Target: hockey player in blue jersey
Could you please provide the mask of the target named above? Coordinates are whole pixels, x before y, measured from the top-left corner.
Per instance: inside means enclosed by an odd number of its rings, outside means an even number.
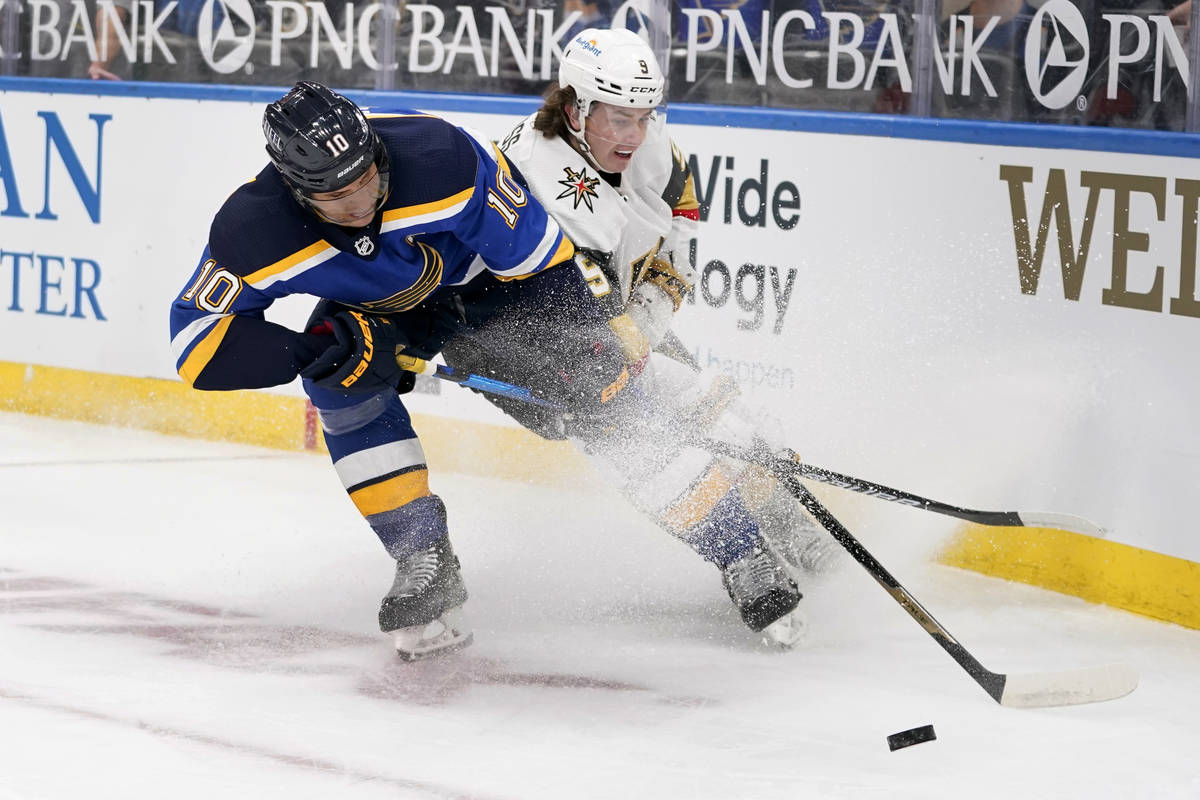
[[[320,418],[333,465],[348,495],[397,563],[394,582],[381,604],[378,620],[402,657],[411,659],[470,642],[471,632],[461,612],[468,595],[449,538],[445,505],[429,488],[425,457],[399,393],[412,387],[412,376],[397,365],[398,353],[429,359],[455,337],[504,336],[562,390],[559,395],[586,415],[589,405],[611,397],[629,380],[625,360],[580,272],[572,265],[573,247],[497,148],[434,116],[412,112],[366,115],[351,101],[318,84],[303,81],[265,110],[263,128],[271,163],[229,197],[215,217],[199,265],[172,306],[170,324],[178,373],[196,389],[229,390],[286,384],[298,375]],[[266,320],[263,312],[275,299],[298,293],[320,298],[308,327],[298,332]]]

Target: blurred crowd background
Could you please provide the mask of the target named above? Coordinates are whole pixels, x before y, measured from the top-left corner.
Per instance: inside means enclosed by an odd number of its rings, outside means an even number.
[[[657,0],[497,0],[405,2],[399,0],[0,0],[0,71],[11,76],[282,86],[310,78],[339,87],[531,95],[541,94],[556,74],[557,54],[568,39],[587,27],[628,27],[648,37],[669,77],[668,102],[875,113],[1183,131],[1192,130],[1190,65],[1198,63],[1191,38],[1192,6],[1172,0]]]

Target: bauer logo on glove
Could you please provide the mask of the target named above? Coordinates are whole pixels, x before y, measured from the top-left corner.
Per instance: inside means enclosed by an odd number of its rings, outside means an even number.
[[[324,319],[311,328],[310,332],[331,334],[335,340],[315,361],[300,372],[301,376],[324,388],[355,393],[379,392],[387,386],[402,392],[411,389],[414,376],[400,367],[395,356],[407,345],[407,339],[391,320],[386,317],[345,310]]]
[[[374,354],[374,342],[371,330],[371,325],[361,313],[355,312],[349,312],[350,316],[357,322],[362,335],[362,346],[359,360],[352,373],[338,381],[343,387],[350,388],[367,370],[371,365]],[[392,326],[388,320],[382,320],[383,325]]]

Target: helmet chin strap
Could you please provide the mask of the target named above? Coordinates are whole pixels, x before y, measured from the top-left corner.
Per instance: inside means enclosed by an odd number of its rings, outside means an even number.
[[[591,148],[587,143],[585,138],[586,124],[590,102],[585,104],[577,102],[576,107],[579,119],[579,129],[577,130],[572,126],[570,116],[564,111],[568,123],[567,128],[574,138],[576,148],[589,164],[600,172],[605,171],[597,162],[592,154]]]

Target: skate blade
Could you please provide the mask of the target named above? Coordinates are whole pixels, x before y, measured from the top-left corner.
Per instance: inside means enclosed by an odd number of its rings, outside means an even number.
[[[473,642],[473,633],[466,624],[460,607],[445,612],[442,616],[427,624],[397,629],[391,632],[397,655],[404,661],[415,661],[465,648]]]
[[[806,638],[807,628],[803,612],[797,609],[767,626],[761,633],[763,643],[777,650],[788,651],[794,649]]]

